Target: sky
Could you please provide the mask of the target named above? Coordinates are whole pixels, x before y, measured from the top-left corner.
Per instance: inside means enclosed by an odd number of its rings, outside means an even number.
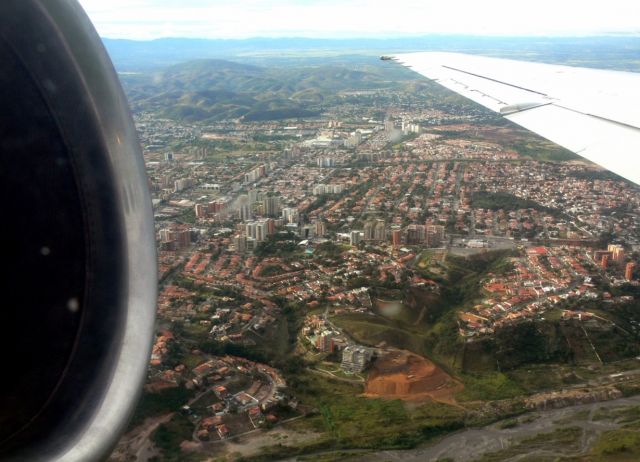
[[[219,38],[232,39],[256,37],[315,37],[319,38],[398,37],[444,34],[523,36],[640,35],[640,1],[636,0],[406,0],[272,0],[79,0],[91,18],[102,37],[144,40],[166,37]]]

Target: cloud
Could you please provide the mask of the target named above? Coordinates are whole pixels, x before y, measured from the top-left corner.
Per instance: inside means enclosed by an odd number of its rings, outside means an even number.
[[[243,38],[259,36],[352,37],[400,36],[436,34],[519,35],[582,35],[612,33],[639,33],[640,2],[620,0],[609,0],[605,3],[586,0],[546,0],[528,1],[506,0],[452,0],[448,1],[418,0],[355,1],[319,0],[278,0],[272,1],[250,0],[224,1],[212,0],[80,0],[102,36],[146,39],[170,36],[218,38]]]

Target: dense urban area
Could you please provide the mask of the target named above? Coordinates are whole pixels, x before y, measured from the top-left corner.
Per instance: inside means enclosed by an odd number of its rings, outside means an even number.
[[[313,110],[286,107],[218,117],[198,113],[197,97],[163,112],[139,95],[135,82],[124,81],[131,98],[146,164],[156,223],[159,275],[157,334],[141,404],[111,460],[306,460],[389,460],[375,451],[394,449],[396,460],[471,460],[461,452],[409,453],[456,430],[480,428],[509,431],[534,426],[541,413],[599,402],[598,411],[575,411],[565,424],[542,429],[507,447],[488,446],[472,460],[505,460],[549,446],[554,457],[590,457],[582,460],[631,460],[640,448],[640,401],[625,409],[604,406],[640,393],[640,290],[637,267],[640,249],[640,196],[638,187],[407,72],[400,84],[365,84],[339,89],[329,98],[301,89],[298,101],[314,100]],[[599,415],[602,426],[590,425]]]

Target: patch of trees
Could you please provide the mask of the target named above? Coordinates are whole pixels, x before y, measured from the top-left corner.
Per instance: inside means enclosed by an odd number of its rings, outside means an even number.
[[[271,236],[263,242],[259,243],[254,252],[255,255],[261,258],[286,253],[294,253],[297,249],[297,244],[295,240],[288,240],[291,239],[295,239],[294,235],[290,233],[282,235],[276,234]]]
[[[495,355],[501,369],[506,370],[524,364],[553,361],[571,362],[573,355],[572,351],[568,348],[565,337],[557,323],[534,323],[528,322],[500,328],[496,333],[493,340]]]
[[[263,277],[269,277],[278,275],[283,274],[284,271],[280,265],[272,264],[273,265],[268,265],[262,270],[261,275]]]
[[[316,248],[316,253],[324,257],[336,259],[342,254],[343,250],[340,246],[330,241],[319,244]]]
[[[189,399],[193,396],[194,392],[183,387],[176,387],[162,390],[156,393],[145,391],[142,396],[130,423],[128,428],[132,429],[141,424],[146,418],[174,411],[187,403]]]
[[[592,180],[603,180],[626,181],[621,177],[609,171],[571,171],[567,174],[577,179]]]
[[[478,191],[472,195],[472,206],[476,208],[481,208],[493,210],[498,210],[502,209],[506,211],[510,211],[522,209],[532,209],[551,214],[559,214],[558,210],[543,206],[533,200],[520,198],[509,193],[499,192],[496,193],[483,191]]]
[[[227,342],[221,342],[214,340],[207,340],[198,345],[199,349],[205,353],[215,356],[223,356],[228,355],[241,357],[256,362],[267,363],[269,362],[269,358],[264,351],[255,347]]]
[[[180,445],[183,441],[191,439],[195,426],[188,418],[180,414],[175,414],[170,421],[164,424],[161,424],[153,434],[152,439],[155,445],[162,450],[163,456],[162,460],[171,461],[183,461],[187,460],[182,451]]]
[[[309,205],[306,209],[306,211],[311,211],[319,208],[325,205],[327,201],[331,198],[331,194],[320,194]]]
[[[296,108],[280,108],[282,109],[264,110],[258,110],[250,111],[242,117],[244,121],[258,121],[277,120],[297,118],[302,118],[315,117],[320,115],[322,111],[312,110],[308,110]]]

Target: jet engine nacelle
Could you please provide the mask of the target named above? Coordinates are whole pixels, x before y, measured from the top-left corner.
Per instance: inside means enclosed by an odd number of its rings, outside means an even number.
[[[137,400],[145,376],[153,336],[157,274],[152,210],[142,156],[128,105],[112,65],[97,33],[76,0],[1,0],[0,7],[0,177],[2,221],[0,347],[2,354],[0,381],[0,460],[76,461],[106,458],[125,428]]]

